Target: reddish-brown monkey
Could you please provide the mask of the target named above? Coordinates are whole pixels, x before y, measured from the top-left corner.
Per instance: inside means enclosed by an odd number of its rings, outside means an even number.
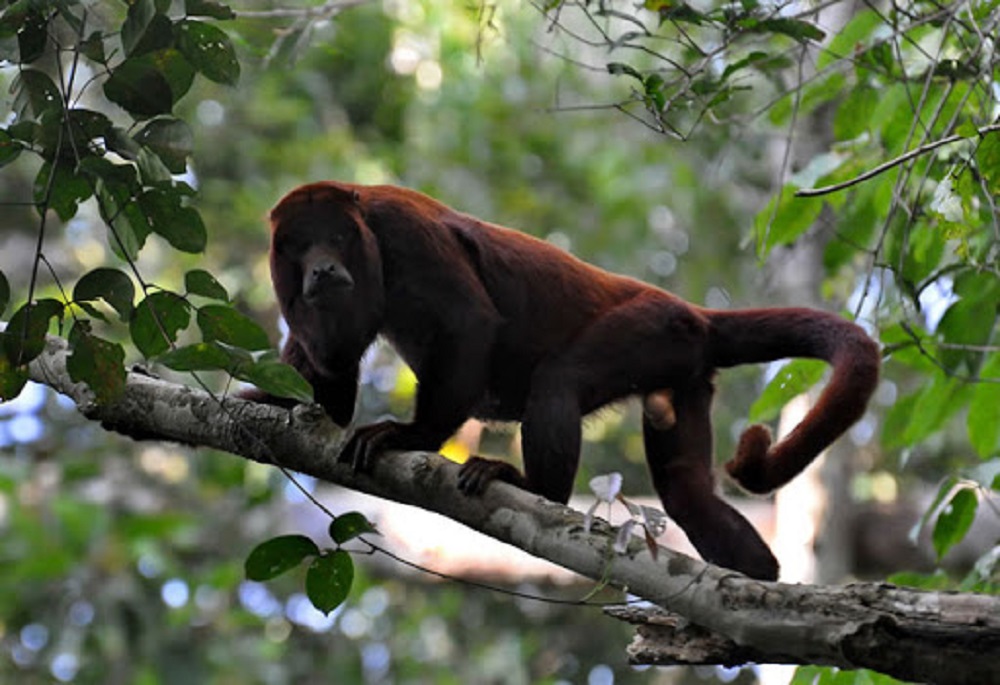
[[[411,367],[419,381],[413,422],[386,421],[357,429],[340,457],[362,470],[384,449],[435,450],[469,417],[522,421],[524,473],[506,463],[475,457],[462,466],[458,485],[466,494],[477,494],[497,478],[563,503],[569,499],[578,465],[581,418],[604,405],[635,395],[645,398],[644,440],[653,481],[666,509],[706,560],[764,579],[776,579],[779,565],[752,525],[714,493],[710,412],[715,369],[792,357],[820,358],[832,364],[833,376],[813,408],[792,433],[774,446],[765,426],[747,428],[727,470],[744,488],[761,494],[787,483],[862,415],[879,378],[880,350],[861,328],[837,316],[803,308],[720,311],[694,306],[658,288],[595,268],[541,240],[464,215],[420,193],[397,187],[324,182],[302,186],[287,194],[272,211],[271,270],[277,297],[291,332],[282,355],[313,383],[317,400],[337,423],[347,425],[353,415],[359,359],[377,334],[384,334]]]

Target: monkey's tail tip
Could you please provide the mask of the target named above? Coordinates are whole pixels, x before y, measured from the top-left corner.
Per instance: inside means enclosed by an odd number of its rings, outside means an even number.
[[[772,441],[772,435],[770,430],[766,425],[755,424],[746,429],[742,434],[734,458],[725,465],[726,471],[739,485],[750,492],[757,494],[765,494],[773,490],[775,486],[768,472],[768,454]]]

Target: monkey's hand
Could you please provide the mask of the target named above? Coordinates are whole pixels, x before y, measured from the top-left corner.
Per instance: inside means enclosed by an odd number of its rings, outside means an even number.
[[[403,425],[396,421],[386,420],[358,428],[338,456],[338,461],[344,463],[350,463],[355,473],[370,470],[375,455],[386,450],[396,448],[394,436],[398,434]]]
[[[457,485],[460,491],[467,495],[473,496],[482,494],[490,482],[494,480],[502,480],[524,489],[528,489],[525,477],[511,464],[496,460],[476,456],[471,458],[462,465],[459,472]]]
[[[338,461],[349,463],[356,472],[366,471],[371,468],[377,455],[390,450],[411,451],[415,450],[426,451],[437,451],[443,440],[437,435],[433,435],[421,426],[411,423],[403,423],[392,420],[386,420],[358,428],[338,456]]]

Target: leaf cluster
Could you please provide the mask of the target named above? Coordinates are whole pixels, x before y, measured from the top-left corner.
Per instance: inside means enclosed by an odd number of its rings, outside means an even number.
[[[11,313],[10,324],[0,335],[0,400],[17,396],[27,379],[26,367],[39,353],[52,323],[69,324],[70,368],[74,380],[88,384],[98,403],[113,402],[125,389],[124,349],[120,343],[100,336],[98,328],[122,323],[140,354],[179,371],[222,370],[278,395],[310,400],[311,388],[294,370],[278,362],[272,354],[254,355],[271,347],[266,334],[251,320],[233,308],[225,288],[209,272],[198,269],[186,273],[184,293],[146,282],[134,264],[150,235],[157,235],[178,252],[198,254],[207,246],[207,229],[193,200],[198,193],[184,178],[195,143],[191,126],[175,114],[175,106],[189,91],[197,75],[223,85],[236,85],[241,69],[230,36],[214,23],[236,16],[225,4],[200,0],[187,0],[175,15],[175,4],[162,0],[137,0],[124,6],[124,14],[105,19],[88,10],[88,3],[71,0],[21,0],[0,13],[0,57],[19,67],[12,85],[14,119],[0,130],[0,169],[26,154],[41,160],[34,182],[33,203],[39,214],[39,240],[26,302]],[[63,222],[71,221],[87,201],[93,201],[106,228],[109,247],[126,268],[100,267],[82,275],[70,293],[60,284],[61,297],[34,300],[40,266],[44,265],[44,235],[50,212]],[[201,341],[180,346],[180,336],[195,321]],[[0,316],[10,301],[10,285],[0,273]],[[211,301],[199,305],[195,297]]]
[[[350,512],[333,518],[328,528],[329,535],[335,544],[335,548],[323,550],[309,537],[295,534],[279,536],[259,544],[250,554],[245,563],[245,574],[249,580],[261,582],[274,579],[310,559],[305,580],[306,595],[317,609],[327,614],[334,610],[346,600],[354,580],[354,566],[350,553],[341,546],[364,535],[379,533],[361,513]]]

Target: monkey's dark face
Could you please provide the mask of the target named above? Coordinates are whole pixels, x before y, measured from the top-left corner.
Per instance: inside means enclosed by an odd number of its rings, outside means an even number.
[[[321,212],[317,209],[284,219],[274,227],[272,250],[272,274],[279,297],[284,304],[293,305],[300,301],[310,307],[321,310],[341,308],[352,299],[358,280],[368,278],[371,259],[365,251],[363,228],[351,216],[334,212]]]
[[[381,258],[375,236],[366,224],[356,202],[346,202],[316,192],[280,203],[272,214],[271,270],[273,283],[281,310],[293,334],[305,350],[313,366],[335,377],[345,363],[356,361],[378,333],[384,307]]]

